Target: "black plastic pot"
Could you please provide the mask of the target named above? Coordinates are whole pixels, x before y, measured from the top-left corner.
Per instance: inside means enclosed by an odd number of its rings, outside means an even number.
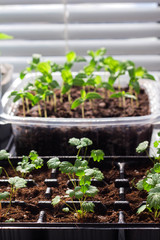
[[[124,211],[128,211],[131,203],[126,200],[125,193],[126,189],[130,188],[128,179],[125,178],[125,166],[133,164],[133,171],[134,169],[134,164],[141,164],[139,163],[147,164],[150,160],[145,157],[117,157],[105,157],[105,160],[101,162],[100,167],[103,169],[110,165],[116,165],[118,169],[119,173],[119,178],[115,179],[115,185],[119,190],[119,198],[114,203],[114,211],[117,211],[119,217],[117,223],[51,223],[45,222],[45,209],[50,207],[51,203],[50,199],[50,189],[52,185],[57,186],[56,176],[56,172],[52,172],[50,178],[45,180],[46,186],[46,193],[45,191],[46,201],[38,202],[39,208],[39,217],[36,222],[22,223],[14,222],[16,223],[1,223],[0,232],[0,239],[3,240],[22,240],[20,239],[27,240],[39,240],[43,239],[48,240],[53,239],[64,240],[100,240],[98,239],[105,240],[145,240],[143,239],[152,240],[160,240],[160,224],[134,223],[125,223]],[[72,162],[74,158],[72,157],[59,157],[64,160],[66,159]],[[97,207],[104,207],[103,212],[106,206],[99,205],[100,202],[96,203]],[[17,162],[17,158],[11,158],[11,162]],[[8,164],[5,160],[2,164],[6,165]],[[43,160],[48,160],[48,157],[44,157]],[[26,204],[24,203],[18,202],[18,204]],[[16,202],[12,203],[16,205]]]

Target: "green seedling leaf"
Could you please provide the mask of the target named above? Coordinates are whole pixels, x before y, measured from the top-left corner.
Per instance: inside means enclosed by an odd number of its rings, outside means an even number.
[[[63,212],[68,213],[70,211],[68,207],[66,207],[62,209]]]
[[[137,154],[138,153],[141,153],[145,151],[148,147],[149,143],[148,141],[143,141],[145,142],[140,143],[136,149]]]
[[[79,78],[76,77],[73,81],[73,85],[76,86],[80,86],[81,87],[85,85],[85,81],[83,79]]]
[[[103,174],[99,169],[95,168],[94,169],[94,178],[98,181],[102,181],[104,179],[104,175]]]
[[[13,187],[17,189],[26,187],[27,181],[24,179],[17,176],[15,177],[13,177],[9,178],[8,182],[12,185],[13,185]]]
[[[67,161],[62,161],[64,162],[61,162],[60,167],[60,171],[63,173],[67,173],[65,174],[69,173],[73,173],[74,169],[72,164],[71,163]]]
[[[88,190],[84,193],[89,197],[94,197],[98,192],[98,188],[95,186],[91,186],[91,184],[88,188]]]
[[[1,166],[0,168],[0,176],[2,173],[3,168]]]
[[[6,222],[10,223],[11,222],[15,222],[15,219],[13,218],[11,218],[5,221]]]
[[[75,62],[86,62],[87,61],[84,57],[78,56],[77,56],[75,60]]]
[[[150,208],[159,209],[160,209],[160,187],[154,187],[156,188],[151,189],[147,198],[147,203],[148,203]]]
[[[49,74],[51,71],[51,67],[49,63],[50,62],[42,62],[38,64],[37,67],[39,71],[43,74]]]
[[[1,150],[0,153],[0,160],[4,160],[9,158],[10,154],[5,150]]]
[[[0,33],[0,40],[4,40],[13,39],[13,37],[9,35],[2,33]]]
[[[78,146],[80,143],[80,139],[76,138],[72,137],[74,138],[69,139],[69,143],[74,146]]]
[[[84,71],[87,76],[91,75],[95,70],[95,68],[93,66],[89,65],[84,67]]]
[[[77,149],[84,147],[86,147],[91,145],[94,143],[88,138],[81,138],[80,141],[80,143],[77,147]]]
[[[156,173],[160,173],[160,163],[156,163],[154,166],[154,170]]]
[[[138,214],[142,213],[147,207],[146,205],[142,205],[142,206],[138,208],[137,213]]]
[[[33,54],[32,57],[32,61],[34,64],[38,64],[40,62],[41,56],[40,54]]]
[[[110,98],[119,98],[123,96],[122,93],[123,92],[117,92],[119,93],[114,93],[110,95]]]
[[[92,157],[94,161],[101,162],[99,161],[104,160],[104,152],[101,150],[92,150],[91,153],[91,157]]]
[[[48,160],[47,165],[49,169],[53,169],[51,168],[55,169],[60,166],[60,162],[61,163],[58,157],[53,157],[55,158],[50,158],[52,159]]]
[[[141,181],[140,179],[136,185],[138,190],[142,191],[144,189],[143,184],[143,178]]]
[[[82,191],[76,191],[75,194],[75,198],[80,199],[82,198],[84,194],[83,193]]]
[[[24,78],[28,72],[27,70],[24,70],[20,72],[20,79],[24,79]]]
[[[66,192],[66,194],[70,196],[71,198],[75,195],[75,191],[71,189],[68,189]]]
[[[101,95],[95,92],[90,92],[86,94],[86,99],[101,99],[102,98]]]
[[[156,149],[159,145],[159,141],[155,141],[154,144],[153,144]]]
[[[71,71],[66,69],[64,69],[61,71],[61,75],[64,82],[70,84],[68,85],[72,85],[73,79]]]
[[[10,193],[5,191],[6,192],[0,193],[0,201],[3,200],[7,199],[10,195]]]
[[[77,98],[73,103],[72,102],[71,109],[73,109],[77,107],[83,103],[85,101],[81,98]]]
[[[61,200],[60,196],[56,196],[53,200],[52,198],[52,204],[53,206],[57,205],[60,201]]]
[[[110,90],[111,92],[115,92],[115,90],[112,84],[108,82],[103,82],[102,85],[102,87],[106,89],[106,90]]]
[[[95,206],[93,202],[88,202],[84,201],[82,204],[82,207],[84,211],[89,212],[94,212],[94,208]]]
[[[76,53],[73,51],[72,51],[66,54],[67,63],[68,62],[74,62],[76,58]]]
[[[94,169],[87,169],[84,171],[86,176],[93,177],[94,175]]]

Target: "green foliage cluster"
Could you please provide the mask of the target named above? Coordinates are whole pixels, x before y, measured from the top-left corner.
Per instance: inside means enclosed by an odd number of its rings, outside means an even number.
[[[44,116],[47,117],[46,101],[50,101],[56,113],[56,106],[57,98],[56,94],[58,89],[60,89],[61,99],[62,104],[63,102],[63,95],[66,94],[71,107],[71,110],[76,108],[81,104],[82,115],[83,119],[85,117],[84,112],[84,105],[85,101],[90,101],[92,107],[93,99],[97,99],[104,98],[97,91],[99,88],[104,89],[104,94],[108,94],[112,98],[119,98],[121,103],[121,98],[123,101],[123,107],[125,107],[125,98],[131,98],[131,102],[133,105],[133,99],[137,101],[137,106],[138,104],[137,96],[140,92],[139,79],[144,78],[154,80],[154,77],[148,73],[146,69],[142,67],[136,67],[132,61],[126,61],[124,62],[116,60],[110,56],[106,56],[106,48],[102,48],[95,51],[88,51],[88,55],[90,58],[89,64],[84,57],[77,56],[75,52],[72,51],[66,54],[66,60],[64,64],[60,65],[51,61],[41,62],[41,56],[37,54],[34,54],[29,66],[25,70],[20,73],[20,78],[23,80],[27,73],[34,71],[37,73],[34,82],[29,84],[19,91],[13,91],[10,96],[14,97],[14,102],[22,98],[23,106],[23,112],[24,116],[25,116],[30,107],[29,102],[33,105],[31,106],[38,105],[39,112],[39,116],[42,117],[42,111],[40,106],[40,102],[43,102],[44,108]],[[129,76],[129,92],[122,91],[120,84],[119,85],[119,92],[115,94],[115,89],[114,85],[116,80],[118,80],[120,76],[126,74],[126,72]],[[72,73],[72,68],[75,63],[84,61],[86,64],[83,69],[78,72],[74,77]],[[72,99],[70,93],[71,89],[76,86],[81,87],[80,96],[75,100]],[[101,75],[95,75],[94,73],[101,70],[109,73],[108,81],[102,80]],[[62,79],[62,85],[60,86],[54,75],[55,72],[60,72]]]
[[[6,199],[9,198],[9,206],[5,215],[6,215],[10,208],[12,199],[14,198],[16,193],[18,189],[26,187],[27,182],[24,178],[26,177],[26,174],[31,172],[32,170],[41,168],[43,165],[43,159],[42,159],[38,156],[37,152],[33,150],[31,152],[30,150],[29,156],[24,156],[22,157],[22,161],[18,162],[18,166],[15,169],[10,159],[10,154],[5,150],[1,150],[0,153],[0,161],[3,160],[8,160],[9,163],[15,173],[16,176],[14,177],[9,177],[9,176],[5,168],[0,166],[0,176],[4,170],[8,180],[8,182],[10,185],[10,192],[4,191],[6,192],[0,192],[0,219],[1,217],[1,210],[2,208],[1,201]],[[21,174],[21,176],[19,176],[18,172],[22,173]]]
[[[74,164],[70,162],[66,161],[62,161],[57,157],[51,158],[47,163],[49,169],[56,169],[58,168],[60,172],[65,173],[68,177],[72,184],[72,188],[67,190],[65,196],[56,196],[52,201],[53,206],[57,205],[60,201],[65,202],[65,206],[67,206],[62,209],[65,213],[70,211],[73,212],[75,216],[79,219],[85,217],[88,212],[94,212],[94,205],[93,201],[86,201],[90,197],[94,198],[98,192],[98,188],[92,185],[92,180],[94,179],[99,181],[103,180],[104,177],[101,171],[97,168],[91,168],[89,165],[89,161],[91,157],[93,160],[99,162],[103,160],[104,154],[102,150],[92,150],[89,159],[84,156],[84,158],[81,157],[80,154],[81,149],[85,149],[85,153],[86,155],[88,146],[92,145],[92,141],[87,138],[80,138],[82,139],[75,138],[71,138],[69,141],[70,144],[76,147],[78,151]],[[79,209],[73,202],[73,206],[68,205],[65,201],[65,197],[70,197],[71,201],[76,200],[79,202]],[[79,181],[74,181],[76,177]]]
[[[159,140],[154,142],[154,147],[155,147],[157,152],[153,160],[151,159],[153,162],[154,163],[153,168],[147,171],[146,176],[142,179],[138,181],[137,185],[136,185],[138,190],[142,191],[144,190],[146,191],[148,195],[147,194],[146,204],[144,204],[138,209],[137,213],[139,214],[145,210],[146,208],[150,213],[154,212],[154,216],[156,220],[160,215],[160,142]],[[148,145],[149,144],[148,141],[143,141],[145,142],[140,143],[136,150],[139,153],[146,151],[147,151]],[[159,138],[160,136],[160,131],[158,134]]]

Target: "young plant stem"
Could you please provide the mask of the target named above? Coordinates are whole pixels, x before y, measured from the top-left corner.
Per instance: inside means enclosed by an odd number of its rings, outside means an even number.
[[[8,157],[8,161],[10,165],[14,171],[17,176],[17,173],[15,169],[12,164],[12,163]]]
[[[129,91],[132,96],[133,94],[133,89],[131,85],[129,88]],[[133,109],[133,98],[131,98],[131,106]]]
[[[53,98],[54,96],[54,112],[56,112],[57,99],[56,98],[56,94],[55,92]]]
[[[106,90],[107,94],[107,97],[110,98],[110,91],[108,90]],[[105,95],[104,96],[105,98]]]
[[[70,89],[67,94],[68,96],[68,101],[71,105],[72,103],[71,96],[70,91]]]
[[[2,216],[1,212],[2,210],[2,205],[0,201],[0,220]]]
[[[72,179],[70,175],[71,174],[67,174],[71,182],[75,189],[76,185],[76,183],[72,181]]]
[[[125,109],[126,105],[126,103],[125,96],[122,97],[123,105],[123,109]]]
[[[9,176],[6,170],[4,170],[6,169],[2,167],[2,168],[6,175],[9,180]],[[16,172],[16,174],[17,174],[17,173]]]
[[[26,105],[27,109],[27,112],[29,112],[29,102],[27,98],[25,98]]]
[[[44,102],[44,115],[46,119],[47,117],[47,110],[45,100]]]
[[[23,116],[25,117],[26,116],[25,107],[25,102],[23,97],[22,99],[23,111]]]
[[[42,117],[41,109],[40,104],[38,101],[38,108],[39,116]]]
[[[82,118],[86,117],[84,115],[84,101],[81,105],[82,117]]]
[[[9,205],[6,212],[4,216],[6,217],[7,213],[9,212],[11,205],[12,196],[13,192],[13,187],[11,187],[10,197],[9,204]]]
[[[136,101],[136,106],[139,107],[138,95],[135,91]]]
[[[48,97],[47,95],[46,100],[49,104],[49,96]]]
[[[89,101],[91,109],[95,110],[94,109],[93,106],[93,102],[91,98]]]

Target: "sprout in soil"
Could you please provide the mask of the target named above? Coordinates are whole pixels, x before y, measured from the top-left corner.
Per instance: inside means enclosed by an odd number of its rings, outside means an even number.
[[[84,110],[84,105],[85,101],[90,100],[96,99],[100,99],[102,98],[98,93],[94,92],[90,92],[86,93],[86,91],[82,89],[81,92],[81,97],[76,99],[72,104],[71,107],[71,109],[77,108],[80,104],[81,105],[82,117],[83,118],[85,117]]]
[[[160,149],[159,144],[160,146],[160,142],[159,140],[154,142],[154,147],[156,148],[157,152],[157,153],[153,159],[149,157],[153,162],[154,163],[153,168],[147,171],[146,176],[142,179],[138,181],[137,185],[137,189],[141,191],[146,191],[148,195],[147,194],[146,204],[141,205],[137,212],[139,214],[145,210],[146,208],[150,213],[154,212],[154,218],[157,219],[160,215]],[[140,143],[136,150],[139,153],[146,151],[148,147],[148,141],[143,141],[145,142]],[[158,133],[159,138],[160,137],[160,133]]]
[[[30,150],[29,156],[24,156],[22,157],[22,161],[18,162],[18,165],[16,169],[18,171],[21,173],[21,177],[24,178],[26,177],[26,175],[35,169],[38,169],[42,167],[43,165],[43,159],[39,157],[36,151],[32,150],[31,152]]]
[[[59,158],[55,157],[51,159],[47,162],[48,168],[52,168],[54,169],[58,168],[60,172],[64,173],[67,175],[73,186],[73,189],[67,189],[65,196],[56,196],[52,201],[53,206],[57,205],[61,201],[66,205],[62,210],[65,212],[72,212],[76,218],[81,219],[87,216],[87,212],[94,212],[94,205],[93,201],[87,201],[87,199],[91,197],[94,198],[98,193],[98,188],[92,185],[92,179],[97,179],[95,180],[101,181],[104,177],[101,171],[97,168],[89,168],[89,160],[91,157],[95,161],[99,162],[103,160],[104,154],[102,150],[92,150],[89,158],[86,158],[86,155],[88,146],[92,145],[92,141],[87,138],[80,138],[82,139],[75,138],[71,138],[69,141],[70,144],[76,147],[78,151],[74,164],[67,161],[63,161],[61,162]],[[72,202],[72,206],[65,201],[65,197],[70,197]],[[84,148],[85,150],[84,159],[80,155],[80,151]],[[79,209],[74,203],[75,198],[79,203]],[[78,177],[78,181],[73,180]]]
[[[121,107],[123,107],[123,110],[126,106],[126,98],[130,98],[131,100],[131,98],[135,100],[136,100],[136,97],[135,96],[130,94],[129,92],[122,91],[120,92],[114,93],[110,95],[110,98],[121,98],[122,100],[122,105],[121,104],[121,100],[119,103],[119,107],[123,106]]]

